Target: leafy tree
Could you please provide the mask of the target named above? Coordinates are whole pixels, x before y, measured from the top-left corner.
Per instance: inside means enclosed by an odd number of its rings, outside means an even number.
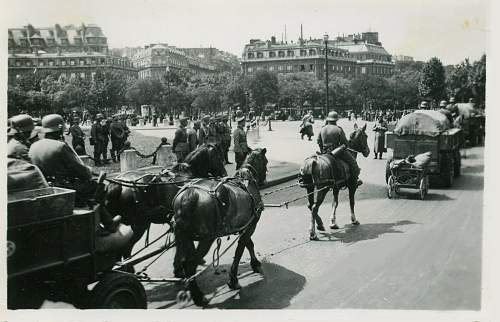
[[[438,101],[446,97],[445,76],[445,70],[441,62],[437,57],[433,57],[426,63],[423,69],[419,85],[419,92],[422,97],[430,98],[435,101]]]
[[[260,70],[255,73],[248,81],[248,87],[250,91],[251,97],[257,107],[263,107],[266,103],[271,102],[277,102],[279,94],[278,83],[278,79],[276,74],[265,70]]]

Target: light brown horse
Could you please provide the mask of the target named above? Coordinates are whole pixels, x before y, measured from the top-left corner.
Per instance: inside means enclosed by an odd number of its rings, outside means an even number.
[[[357,180],[351,176],[346,163],[328,154],[323,155],[317,155],[307,158],[300,170],[302,185],[307,189],[309,205],[308,206],[311,212],[311,217],[310,240],[318,240],[316,228],[321,231],[325,230],[321,218],[318,214],[319,209],[330,188],[333,190],[334,202],[334,208],[331,217],[330,229],[339,229],[336,223],[336,210],[338,206],[338,195],[341,188],[347,187],[349,193],[349,197],[351,213],[351,221],[353,225],[360,225],[354,212],[355,200],[355,193],[357,189]],[[362,153],[364,157],[369,156],[370,150],[367,143],[366,124],[352,133],[348,142],[348,151],[356,158],[358,152]],[[316,201],[313,195],[316,194]]]
[[[196,272],[197,266],[209,250],[215,239],[237,233],[240,234],[234,258],[230,272],[228,286],[232,289],[240,289],[237,276],[239,263],[245,248],[249,251],[251,259],[251,266],[254,272],[260,272],[261,264],[255,254],[253,242],[251,238],[263,209],[263,205],[258,187],[266,181],[267,164],[266,149],[254,149],[247,157],[244,163],[233,178],[199,180],[183,187],[173,201],[175,225],[176,249],[176,262],[181,263],[187,278],[192,277]],[[195,278],[190,278],[188,288],[196,305],[204,306],[209,303],[199,288]],[[200,241],[196,250],[194,241]]]
[[[184,184],[194,178],[206,178],[210,176],[218,177],[227,175],[222,159],[216,148],[211,145],[202,145],[187,155],[183,163],[178,163],[171,169],[159,175],[144,172],[139,169],[126,172],[115,178],[117,182],[136,182],[136,187],[129,183],[125,185],[117,183],[111,183],[106,186],[104,204],[107,210],[113,215],[122,215],[122,223],[131,226],[134,233],[132,240],[123,253],[123,258],[129,258],[136,242],[140,240],[151,223],[161,224],[170,222],[173,215],[172,200]]]

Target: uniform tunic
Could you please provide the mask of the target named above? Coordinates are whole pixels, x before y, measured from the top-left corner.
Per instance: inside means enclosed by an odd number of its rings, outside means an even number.
[[[176,130],[174,138],[172,147],[177,157],[177,162],[182,162],[189,152],[188,139],[188,137],[187,132],[185,127],[181,127]]]
[[[20,141],[15,138],[11,138],[13,139],[10,139],[7,145],[7,157],[17,159],[23,160],[30,161],[28,154],[29,150],[28,145]]]
[[[72,137],[72,145],[75,150],[78,148],[78,149],[83,152],[80,154],[86,154],[85,149],[85,143],[84,141],[85,135],[84,133],[78,124],[74,124],[69,128],[68,132]]]
[[[373,128],[374,133],[375,131],[374,142],[374,154],[386,152],[385,151],[385,133],[387,130],[387,124],[384,122],[377,122]]]
[[[246,157],[250,149],[249,148],[247,144],[247,136],[245,131],[242,127],[238,126],[233,132],[234,148],[236,165],[236,169],[239,169],[245,160]]]
[[[189,128],[187,131],[187,136],[189,152],[190,152],[194,151],[197,147],[199,142],[198,141],[198,135],[197,131],[193,128]]]

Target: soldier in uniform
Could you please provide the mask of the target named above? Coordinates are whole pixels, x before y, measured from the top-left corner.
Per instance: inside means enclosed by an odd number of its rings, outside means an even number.
[[[119,116],[115,115],[113,118],[109,128],[111,141],[112,145],[110,151],[111,157],[114,162],[120,161],[120,155],[119,153],[123,146],[125,142],[126,138],[126,130],[124,124],[119,120]]]
[[[192,128],[189,128],[187,131],[188,142],[189,152],[190,152],[194,151],[197,147],[199,142],[198,141],[198,132],[200,128],[200,121],[196,120],[198,121],[193,122]]]
[[[91,128],[91,143],[94,147],[94,161],[96,166],[101,166],[101,159],[100,159],[102,152],[103,147],[104,149],[103,126],[102,122],[103,120],[103,115],[100,113],[98,113],[93,124]]]
[[[78,116],[74,116],[72,120],[72,123],[67,133],[68,135],[71,134],[72,138],[72,146],[75,151],[79,155],[86,155],[85,146],[85,135],[83,131],[80,127],[79,125],[79,121],[80,121]]]
[[[24,114],[14,116],[9,119],[9,128],[8,135],[10,139],[7,144],[7,156],[10,158],[20,159],[30,161],[28,155],[29,148],[38,135],[38,131],[35,127],[33,120],[30,115]]]
[[[231,129],[228,123],[228,117],[227,115],[223,115],[221,124],[220,125],[221,130],[222,142],[221,144],[224,158],[226,164],[231,164],[233,163],[228,160],[228,154],[231,143]]]
[[[188,118],[181,115],[179,128],[176,130],[175,135],[173,141],[172,147],[177,157],[177,162],[183,162],[184,158],[188,155],[189,151],[188,138],[186,127],[188,124]]]
[[[451,112],[447,109],[447,102],[446,100],[442,100],[439,105],[440,109],[438,111],[447,117],[447,118],[450,123],[450,125],[453,124],[453,120]]]
[[[237,115],[235,120],[237,123],[237,128],[234,130],[233,135],[234,148],[236,167],[236,171],[240,168],[245,160],[247,155],[251,150],[247,144],[247,137],[245,129],[245,116],[241,115],[242,114]]]
[[[311,141],[311,137],[314,136],[313,129],[314,119],[312,110],[308,110],[310,111],[303,117],[301,126],[300,135],[301,133],[301,138],[303,141],[303,137],[306,135],[308,136],[308,140]]]
[[[198,131],[198,144],[201,145],[207,143],[207,139],[209,131],[209,126],[208,126],[210,118],[210,116],[206,115],[202,117],[200,129]]]
[[[422,101],[420,105],[420,109],[427,110],[429,110],[429,105],[427,101]]]
[[[211,117],[209,120],[208,130],[207,139],[207,143],[214,145],[214,146],[218,146],[218,133],[217,128],[216,121],[215,117]]]
[[[42,133],[44,133],[44,138],[36,142],[30,147],[29,154],[32,163],[40,169],[46,178],[52,185],[75,190],[75,207],[84,207],[88,205],[93,197],[97,187],[97,183],[92,178],[91,169],[84,165],[82,161],[76,153],[67,143],[62,140],[64,128],[64,120],[59,114],[51,114],[46,116],[42,120]],[[101,221],[107,230],[114,232],[119,225],[120,216],[113,218],[102,206],[99,210]]]
[[[337,125],[338,117],[338,113],[334,111],[330,111],[326,119],[326,125],[323,126],[318,136],[317,141],[320,148],[321,153],[325,154],[331,152],[337,148],[343,145],[347,148],[348,142],[343,129]],[[355,159],[348,151],[344,149],[344,150],[337,155],[341,159],[347,163],[350,169],[353,178],[357,180],[358,185],[362,185],[362,181],[358,179],[360,173],[360,169]]]

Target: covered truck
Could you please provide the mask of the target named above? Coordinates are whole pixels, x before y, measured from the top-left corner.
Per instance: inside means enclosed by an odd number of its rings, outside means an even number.
[[[431,152],[431,158],[428,168],[428,175],[432,177],[439,177],[443,182],[446,187],[451,187],[455,177],[460,175],[461,160],[460,151],[461,130],[457,128],[453,128],[446,116],[438,111],[430,110],[417,110],[412,113],[406,115],[401,118],[392,132],[386,132],[386,147],[393,149],[393,155],[392,159],[388,161],[386,169],[386,182],[390,175],[390,164],[393,160],[404,159],[412,155],[414,156],[422,153]]]

